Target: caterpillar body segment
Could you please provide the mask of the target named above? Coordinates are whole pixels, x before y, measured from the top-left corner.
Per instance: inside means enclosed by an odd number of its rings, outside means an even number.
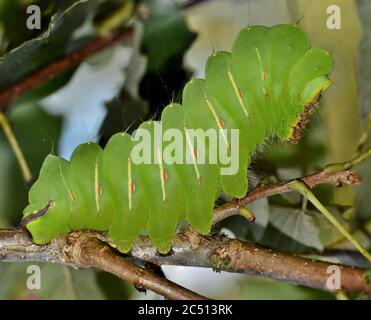
[[[169,253],[179,220],[186,219],[190,225],[200,233],[207,234],[210,230],[215,199],[222,191],[232,197],[242,198],[248,190],[248,167],[256,148],[271,136],[277,136],[283,140],[296,140],[304,123],[302,118],[318,99],[321,94],[331,83],[327,76],[332,70],[332,57],[325,49],[311,48],[307,35],[295,25],[278,25],[273,27],[253,26],[243,29],[237,39],[231,52],[217,52],[208,58],[204,79],[192,79],[183,90],[182,104],[170,104],[163,111],[160,123],[155,121],[144,122],[132,136],[126,133],[118,133],[111,137],[104,149],[93,143],[82,144],[74,151],[70,162],[50,154],[45,160],[38,179],[29,192],[29,204],[24,211],[24,224],[37,244],[45,244],[58,236],[73,230],[88,229],[107,231],[120,252],[129,252],[136,238],[141,234],[147,234],[160,253]],[[219,157],[214,155],[223,149],[228,157],[238,153],[237,164],[233,169]],[[218,133],[218,145],[216,151],[212,138],[214,133]],[[177,148],[182,150],[186,158],[179,159],[176,152]],[[149,147],[142,145],[146,136],[151,143]],[[163,135],[156,135],[157,130],[162,130]],[[142,162],[135,161],[139,157],[143,158]],[[193,129],[193,137],[188,130]]]

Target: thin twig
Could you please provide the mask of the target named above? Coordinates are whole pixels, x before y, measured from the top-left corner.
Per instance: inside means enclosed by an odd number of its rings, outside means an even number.
[[[306,185],[302,181],[298,180],[294,180],[289,184],[289,188],[300,193],[305,197],[325,216],[335,227],[341,234],[351,242],[364,257],[371,263],[371,255],[353,236],[331,213],[317,198]]]
[[[351,169],[356,165],[371,157],[371,148],[369,148],[364,151],[356,154],[354,158],[349,161],[341,163],[329,164],[322,170],[310,175],[295,179],[303,182],[308,188],[312,189],[321,184],[328,184],[338,186],[342,184],[353,185],[360,185],[363,179],[353,171]],[[290,187],[291,181],[284,182],[266,185],[259,185],[246,194],[246,196],[241,199],[234,199],[214,210],[213,225],[233,215],[239,214],[239,209],[256,200],[268,197],[275,195],[293,191]]]
[[[119,42],[131,39],[133,32],[133,28],[129,27],[124,29],[110,33],[108,36],[95,38],[82,47],[73,52],[70,53],[60,59],[53,62],[20,80],[20,81],[14,84],[0,92],[0,110],[4,109],[10,103],[16,98],[30,90],[35,88],[44,83],[53,79],[57,76],[75,67],[89,57],[102,50],[112,46]]]
[[[342,183],[350,185],[361,184],[362,178],[349,169],[362,162],[371,156],[371,148],[357,154],[352,160],[346,162],[327,165],[324,169],[314,174],[286,182],[262,186],[258,186],[241,199],[235,199],[216,209],[214,213],[213,225],[228,217],[237,214],[241,214],[241,209],[247,204],[255,200],[277,194],[293,191],[298,191],[304,196],[332,223],[359,251],[371,263],[371,255],[333,215],[321,203],[310,190],[319,184],[328,184],[339,185]]]
[[[213,225],[231,216],[239,214],[239,209],[252,202],[257,200],[279,194],[290,192],[292,191],[289,187],[290,181],[284,182],[267,185],[260,185],[251,190],[243,199],[235,199],[215,209],[213,220]],[[326,170],[322,170],[313,174],[298,179],[305,183],[310,189],[322,184],[328,184],[338,186],[341,184],[356,185],[361,184],[362,178],[353,171],[349,170],[338,172],[326,172]]]
[[[20,147],[12,129],[7,118],[4,113],[0,111],[0,125],[3,129],[5,136],[7,139],[15,155],[17,161],[21,170],[22,175],[24,180],[27,186],[32,180],[32,175],[30,169],[23,153]]]
[[[184,9],[188,9],[195,6],[203,4],[211,0],[187,0],[189,1],[185,1],[182,5],[183,10]]]

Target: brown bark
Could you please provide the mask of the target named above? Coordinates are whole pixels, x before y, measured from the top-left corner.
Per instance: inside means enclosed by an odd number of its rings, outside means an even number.
[[[244,198],[231,201],[216,209],[213,218],[213,225],[231,216],[238,214],[238,209],[256,200],[267,197],[293,191],[289,187],[289,181],[280,183],[258,186],[250,191]],[[328,184],[338,186],[341,184],[354,185],[361,184],[362,178],[353,171],[350,170],[334,172],[329,172],[325,169],[299,179],[305,183],[311,189],[321,184]]]
[[[173,299],[204,298],[128,261],[127,258],[134,257],[158,265],[177,265],[213,268],[213,270],[250,274],[288,282],[329,291],[334,291],[325,285],[329,276],[326,269],[334,263],[323,262],[273,250],[259,245],[229,238],[219,235],[206,237],[190,232],[179,234],[175,240],[172,252],[167,255],[159,255],[147,237],[140,237],[134,245],[128,257],[124,258],[102,241],[111,241],[106,236],[98,233],[74,232],[64,237],[59,238],[44,246],[38,246],[32,243],[21,231],[9,230],[0,230],[0,261],[16,262],[23,261],[44,261],[61,263],[76,267],[96,267],[116,275],[132,283],[137,287],[149,289]],[[367,270],[350,266],[338,265],[341,270],[341,281],[342,289],[349,292],[371,292],[371,284],[367,284],[366,280]]]
[[[132,37],[133,32],[133,28],[126,28],[122,30],[113,32],[109,35],[105,37],[99,37],[92,40],[82,47],[58,60],[51,63],[14,84],[0,92],[0,110],[5,109],[7,105],[11,103],[16,98],[30,90],[39,86],[44,83],[53,79],[57,76],[79,65],[83,61],[89,57],[102,50],[118,43],[122,41],[126,41]]]

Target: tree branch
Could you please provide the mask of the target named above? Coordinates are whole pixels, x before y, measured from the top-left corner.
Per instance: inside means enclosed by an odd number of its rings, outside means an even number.
[[[209,1],[210,0],[187,0],[189,1],[184,1],[184,4],[182,4],[182,8],[184,9],[188,9],[195,6],[202,4],[203,4]]]
[[[187,230],[183,233],[178,234],[174,242],[173,251],[167,255],[159,255],[147,237],[140,237],[133,246],[129,257],[141,259],[159,266],[167,264],[203,267],[207,267],[219,270],[259,275],[273,279],[282,280],[297,284],[333,292],[327,285],[328,276],[327,271],[329,266],[334,264],[296,256],[270,249],[254,244],[217,235],[205,237],[191,230]],[[14,262],[19,261],[32,261],[55,262],[80,267],[96,267],[116,275],[140,288],[146,288],[172,299],[199,299],[203,297],[171,282],[159,275],[153,273],[127,260],[118,252],[114,251],[114,245],[107,236],[97,232],[88,232],[84,231],[74,232],[54,240],[50,244],[43,246],[37,246],[30,241],[25,234],[18,230],[0,230],[0,261]],[[342,183],[353,185],[361,183],[362,178],[349,169],[354,165],[371,155],[370,151],[366,150],[348,163],[330,165],[318,172],[298,179],[311,189],[320,184],[327,184],[338,185]],[[292,191],[291,185],[292,181],[269,185],[259,186],[251,191],[242,199],[232,201],[215,210],[214,224],[238,212],[239,208],[257,199],[281,193]],[[341,272],[341,289],[350,292],[356,291],[371,292],[371,284],[366,280],[371,276],[367,270],[343,265],[339,265]]]
[[[122,41],[126,41],[132,37],[133,32],[133,28],[129,27],[118,31],[113,32],[107,36],[93,39],[81,48],[80,48],[75,51],[68,54],[60,59],[53,62],[20,80],[20,81],[14,84],[0,92],[0,110],[5,109],[7,105],[13,101],[16,98],[28,91],[38,86],[75,67],[89,57],[102,50],[112,46]]]
[[[169,299],[176,300],[198,300],[206,298],[170,281],[163,277],[154,273],[127,260],[106,243],[100,240],[103,237],[97,233],[79,232],[73,232],[65,236],[55,239],[49,245],[40,246],[33,244],[23,232],[19,230],[12,230],[0,229],[0,262],[27,262],[31,261],[36,262],[41,262],[58,263],[80,268],[94,267],[111,273],[131,283],[138,289],[147,289],[155,292]]]
[[[310,189],[312,189],[321,184],[328,184],[338,186],[342,184],[351,185],[358,185],[362,183],[362,178],[350,169],[371,157],[371,147],[363,151],[362,150],[365,138],[364,135],[360,141],[356,155],[349,161],[341,163],[329,164],[322,170],[310,175],[295,179],[301,181]],[[247,193],[245,197],[241,199],[234,199],[215,209],[212,223],[214,225],[223,220],[229,217],[237,214],[241,214],[240,209],[252,202],[259,199],[279,194],[294,191],[290,187],[293,180],[290,181],[266,185],[259,185]],[[368,127],[367,127],[366,133],[370,132]]]
[[[132,249],[131,254],[136,257],[160,265],[181,265],[214,268],[214,270],[263,276],[272,279],[281,280],[300,285],[321,289],[325,291],[333,292],[335,291],[327,286],[327,280],[329,276],[327,272],[327,268],[335,263],[323,262],[277,251],[256,244],[229,238],[223,235],[216,235],[209,237],[199,236],[194,235],[190,238],[184,235],[177,236],[173,250],[173,255],[163,256],[158,255],[153,247],[148,240],[142,238]],[[366,284],[367,270],[343,265],[338,265],[341,270],[341,288],[346,291],[351,292],[371,292],[371,284]]]
[[[326,285],[328,277],[327,269],[331,264],[284,253],[246,242],[216,235],[209,237],[204,237],[194,232],[188,230],[176,236],[172,253],[168,255],[159,255],[147,237],[138,238],[129,255],[160,266],[166,264],[204,267],[208,267],[219,270],[259,275],[274,279],[286,281],[327,291],[334,291]],[[171,282],[166,279],[130,262],[113,249],[114,245],[107,236],[97,232],[74,232],[59,238],[44,246],[38,246],[32,243],[21,231],[13,230],[0,230],[0,261],[39,261],[54,262],[81,267],[96,267],[116,275],[140,288],[146,288],[172,299],[199,299],[203,297]],[[349,163],[330,165],[316,173],[300,178],[310,189],[321,184],[331,184],[337,186],[342,183],[352,185],[359,184],[362,179],[355,173],[349,169],[358,161],[353,160]],[[214,224],[230,216],[238,213],[239,208],[255,200],[281,193],[291,192],[290,181],[269,185],[259,186],[251,191],[241,200],[236,199],[216,209],[213,221]],[[341,269],[342,283],[342,289],[349,292],[356,291],[371,292],[371,285],[366,283],[367,271],[363,269],[339,265]],[[358,155],[356,159],[364,159],[369,150]]]
[[[158,275],[129,261],[121,256],[116,252],[106,243],[88,234],[77,233],[77,241],[73,244],[71,252],[71,260],[77,265],[83,267],[95,267],[115,275],[133,284],[138,290],[149,289],[169,299],[176,300],[198,300],[206,298],[174,283],[168,280],[164,277]]]
[[[252,202],[259,199],[275,195],[293,191],[290,187],[290,181],[266,185],[260,185],[251,190],[243,199],[235,199],[215,209],[213,220],[213,225],[231,216],[239,214],[239,209]],[[329,172],[325,169],[316,173],[300,178],[299,180],[303,181],[308,187],[312,189],[317,186],[323,184],[328,184],[338,186],[342,184],[353,185],[357,185],[362,182],[362,178],[354,172],[350,170],[342,171]]]
[[[184,233],[177,236],[171,253],[167,255],[159,255],[147,237],[140,237],[133,246],[130,256],[159,265],[176,265],[206,267],[221,271],[236,272],[257,275],[333,292],[326,284],[328,278],[327,269],[332,263],[318,261],[276,251],[254,244],[217,235],[205,237],[195,233]],[[204,298],[198,295],[142,268],[125,259],[102,241],[110,241],[107,237],[99,233],[73,232],[68,235],[61,237],[44,246],[38,246],[34,244],[19,230],[0,230],[0,261],[44,261],[61,263],[76,267],[96,267],[116,275],[140,287],[148,289],[173,299],[179,299]],[[371,292],[371,284],[366,283],[367,270],[341,265],[341,285],[343,290],[350,292]]]

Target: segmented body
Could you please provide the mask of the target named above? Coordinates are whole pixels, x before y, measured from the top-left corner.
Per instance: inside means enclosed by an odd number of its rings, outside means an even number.
[[[161,119],[162,130],[178,129],[184,142],[183,149],[191,155],[191,164],[165,162],[164,149],[170,149],[174,141],[163,139],[161,149],[155,137],[156,124],[153,120],[145,122],[139,127],[150,133],[153,144],[151,164],[135,164],[131,156],[136,144],[128,133],[119,133],[111,137],[104,150],[94,143],[81,144],[74,152],[70,162],[52,155],[48,156],[42,167],[39,178],[30,190],[29,205],[24,212],[25,217],[36,214],[48,206],[47,213],[27,221],[26,226],[36,243],[44,244],[61,234],[80,229],[107,230],[120,251],[129,252],[133,242],[143,231],[147,233],[159,251],[165,253],[170,250],[177,224],[184,218],[198,231],[205,234],[210,231],[214,202],[221,191],[231,196],[240,198],[245,195],[248,187],[248,165],[255,150],[266,138],[275,135],[284,140],[297,139],[297,124],[302,122],[300,115],[305,114],[330,83],[327,74],[332,70],[332,58],[326,50],[311,48],[308,37],[295,25],[279,25],[271,28],[260,26],[248,27],[241,31],[231,53],[219,52],[212,55],[207,62],[205,80],[199,79],[191,81],[184,87],[182,105],[172,104],[164,109]],[[233,174],[221,175],[221,170],[227,166],[219,161],[215,163],[198,164],[196,160],[201,156],[209,157],[208,149],[201,155],[199,147],[190,141],[186,129],[214,129],[221,133],[221,143],[230,151],[233,142],[227,130],[239,129],[239,142],[237,146],[239,154],[237,171]]]

